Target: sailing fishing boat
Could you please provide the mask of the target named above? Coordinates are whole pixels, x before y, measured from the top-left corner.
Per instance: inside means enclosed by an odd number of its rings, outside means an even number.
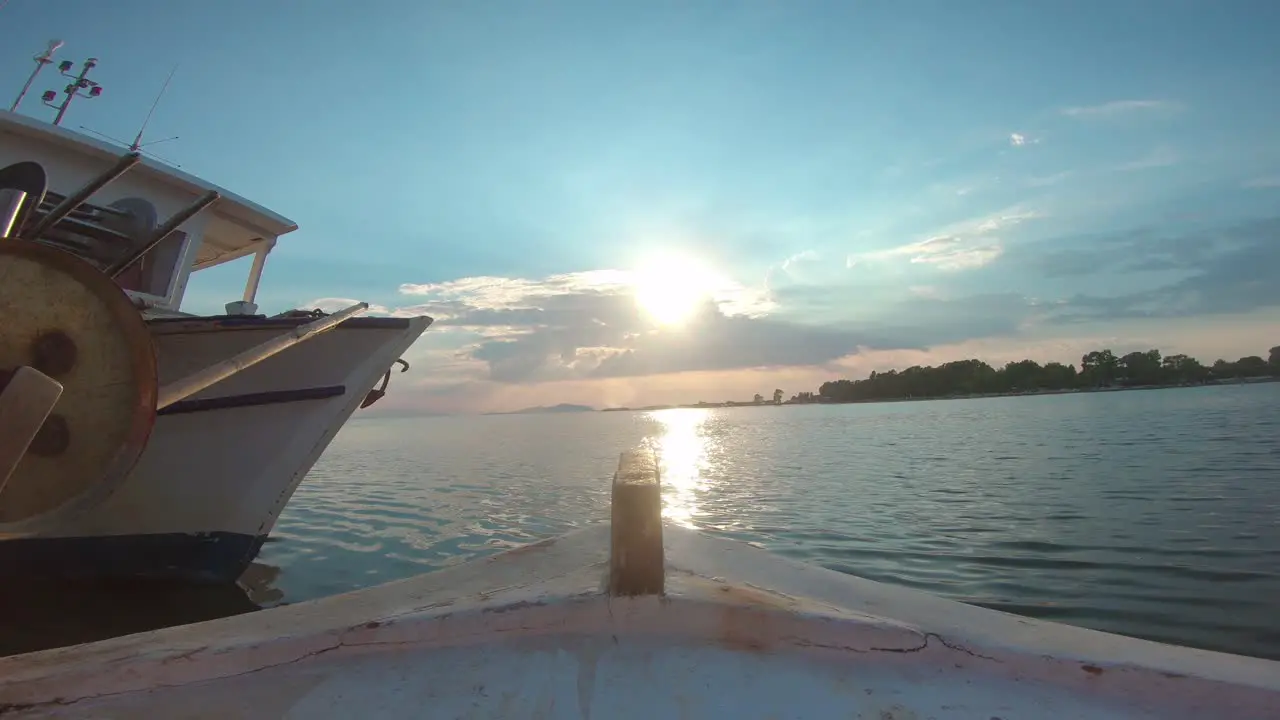
[[[265,262],[280,238],[298,229],[296,223],[245,198],[144,155],[141,131],[127,151],[60,126],[74,99],[100,97],[103,87],[87,77],[98,61],[90,57],[75,74],[69,60],[58,67],[70,81],[62,93],[46,92],[42,100],[58,111],[52,124],[16,113],[23,97],[61,44],[54,42],[43,54],[10,111],[0,111],[0,278],[0,474],[0,578],[140,576],[233,582],[256,555],[293,492],[354,411],[383,397],[393,364],[433,321],[428,317],[359,317],[369,307],[363,302],[330,315],[314,310],[261,315],[255,302]],[[184,294],[192,274],[251,257],[243,293],[218,316],[184,311]]]

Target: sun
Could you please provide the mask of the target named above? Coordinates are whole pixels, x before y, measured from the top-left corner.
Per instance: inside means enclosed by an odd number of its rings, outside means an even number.
[[[688,258],[680,257],[668,257],[650,264],[635,274],[635,298],[639,307],[662,326],[680,326],[692,319],[713,294],[717,286],[717,279],[714,273]]]

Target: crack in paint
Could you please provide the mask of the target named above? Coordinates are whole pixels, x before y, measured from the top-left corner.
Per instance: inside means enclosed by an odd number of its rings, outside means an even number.
[[[440,607],[448,607],[454,604],[453,599],[418,607],[345,628],[338,633],[337,641],[331,645],[307,652],[290,659],[263,665],[240,672],[170,684],[160,684],[72,699],[58,698],[36,703],[14,703],[0,705],[0,715],[54,706],[67,706],[88,700],[98,701],[135,693],[144,693],[182,687],[193,683],[230,680],[316,658],[343,648],[412,646],[421,644],[423,639],[355,641],[351,634],[369,630],[370,623],[376,623],[373,627],[390,627],[394,620]],[[862,648],[813,642],[794,636],[786,638],[796,646],[836,650],[862,654],[880,652],[904,654],[921,652],[928,649],[932,638],[948,649],[964,653],[972,657],[999,663],[999,659],[981,654],[949,641],[935,632],[918,633],[922,641],[919,645],[905,648],[883,647]],[[477,608],[480,613],[500,613],[548,606],[546,600],[541,597],[531,600],[527,599],[496,607]],[[179,661],[194,661],[201,652],[215,654],[234,652],[237,648],[211,650],[210,646],[202,646],[160,660],[161,665]],[[497,591],[524,589],[578,572],[578,568],[535,583],[512,586]],[[611,627],[617,627],[611,597],[606,592],[603,596]],[[597,590],[563,598],[571,601],[601,596]],[[500,634],[536,629],[534,625],[488,631]],[[582,687],[580,683],[580,710],[589,710],[589,701],[583,708]],[[611,637],[615,645],[620,643],[617,633],[612,631]],[[258,648],[240,648],[251,652]],[[448,615],[435,618],[442,621]]]
[[[82,697],[69,700],[58,698],[37,703],[0,705],[0,714],[52,706],[69,706],[88,700],[98,701],[135,693],[145,693],[188,686],[195,683],[236,679],[266,670],[284,667],[300,662],[316,658],[343,648],[408,646],[419,644],[421,640],[411,640],[348,642],[344,637],[362,626],[356,626],[343,631],[336,642],[332,645],[307,652],[285,661],[265,665],[240,672],[215,677],[170,684],[157,684],[146,687]],[[197,652],[208,648],[199,649],[163,660],[162,664],[175,660],[188,659]]]
[[[999,659],[978,653],[966,647],[951,642],[934,632],[918,633],[921,640],[921,645],[903,648],[887,647],[878,647],[860,648],[852,646],[813,642],[794,636],[786,638],[798,646],[831,650],[845,651],[861,654],[867,654],[880,652],[902,654],[918,653],[928,649],[931,639],[935,639],[942,645],[948,649],[966,654],[972,657],[999,663],[1003,663]]]
[[[345,647],[383,647],[406,646],[421,644],[421,639],[386,641],[373,640],[361,642],[352,642],[345,639],[350,633],[366,630],[369,622],[377,622],[379,627],[388,626],[393,620],[435,608],[451,606],[454,601],[449,600],[412,609],[345,628],[339,632],[338,641],[333,645],[305,653],[285,661],[268,664],[240,672],[169,684],[159,684],[71,699],[59,698],[33,703],[20,703],[0,704],[0,715],[53,706],[68,706],[88,700],[92,701],[103,700],[133,693],[144,693],[182,687],[198,682],[211,682],[236,679],[262,671],[285,667],[303,661],[315,658]],[[161,665],[183,660],[192,661],[202,652],[208,652],[212,655],[244,649],[251,651],[257,647],[212,649],[207,645],[160,659]],[[494,608],[479,608],[480,613],[500,613],[521,609],[546,606],[547,602],[540,598],[536,600],[522,600],[515,603]],[[505,589],[521,589],[572,574],[576,569],[545,580],[520,586],[513,586]],[[596,596],[596,591],[570,596],[566,599],[575,600]],[[533,630],[535,626],[522,627],[497,631],[502,633],[523,630]],[[444,615],[432,619],[441,620],[449,615]]]

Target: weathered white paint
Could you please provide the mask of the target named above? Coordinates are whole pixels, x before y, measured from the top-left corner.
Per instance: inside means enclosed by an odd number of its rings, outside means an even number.
[[[160,387],[158,392],[157,407],[163,409],[244,370],[297,344],[330,330],[342,322],[367,310],[369,304],[361,302],[344,309],[288,330],[277,331],[276,335],[260,343]]]
[[[274,247],[275,239],[264,244],[255,252],[253,262],[246,283],[242,298],[242,302],[254,304],[267,257]]]
[[[235,194],[175,169],[145,158],[139,164],[95,194],[90,201],[97,205],[107,205],[127,197],[143,197],[154,205],[161,222],[179,211],[209,190],[217,190],[222,197],[214,206],[182,224],[179,229],[186,233],[186,240],[178,252],[177,271],[171,275],[165,293],[129,293],[170,310],[178,310],[191,271],[210,267],[270,248],[276,238],[297,229],[295,223]],[[0,111],[0,167],[21,161],[37,161],[45,168],[50,189],[66,195],[83,186],[125,154],[125,150],[76,132],[6,111]]]
[[[426,317],[413,319],[406,328],[338,328],[203,389],[192,400],[343,385],[346,393],[330,398],[160,416],[138,465],[118,487],[100,487],[102,494],[40,516],[0,524],[0,540],[176,533],[190,535],[221,532],[265,536],[307,472],[379,378],[432,321]],[[174,272],[152,294],[129,291],[131,297],[146,301],[148,317],[182,316],[179,307],[190,272],[250,254],[256,254],[244,293],[246,301],[254,298],[267,254],[279,236],[297,229],[292,221],[181,171],[145,159],[90,198],[94,204],[105,205],[127,197],[142,197],[154,205],[161,223],[211,189],[222,195],[212,208],[182,224],[181,246],[173,250]],[[117,161],[125,151],[72,131],[0,110],[0,166],[33,159],[45,168],[50,189],[68,196]],[[190,390],[192,380],[219,363],[242,365],[239,353],[291,332],[287,327],[248,329],[195,321],[152,325],[162,388],[169,400]],[[330,317],[318,322],[325,325],[343,319]]]
[[[600,593],[606,572],[608,527],[598,526],[436,573],[349,594],[248,615],[0,660],[0,705],[17,718],[160,717],[173,718],[526,717],[571,718],[782,717],[904,719],[995,718],[1252,718],[1280,718],[1280,663],[1168,646],[980,609],[780,559],[755,548],[710,538],[680,527],[667,527],[667,596],[615,599]]]
[[[430,324],[429,317],[413,318],[406,328],[337,328],[288,349],[192,396],[192,400],[265,392],[343,385],[347,393],[331,398],[160,416],[139,462],[117,490],[90,510],[67,515],[53,514],[28,521],[0,523],[0,537],[82,537],[160,533],[232,532],[250,535],[266,535],[303,478],[370,389]],[[152,326],[162,386],[280,335],[282,329],[220,329],[211,321],[195,320]]]

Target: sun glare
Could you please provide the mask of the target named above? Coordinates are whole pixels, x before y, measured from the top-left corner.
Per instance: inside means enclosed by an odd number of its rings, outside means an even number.
[[[656,262],[636,273],[635,288],[635,299],[640,308],[662,326],[679,326],[689,321],[713,293],[716,287],[716,276],[705,268],[684,258],[667,258],[660,262]]]

